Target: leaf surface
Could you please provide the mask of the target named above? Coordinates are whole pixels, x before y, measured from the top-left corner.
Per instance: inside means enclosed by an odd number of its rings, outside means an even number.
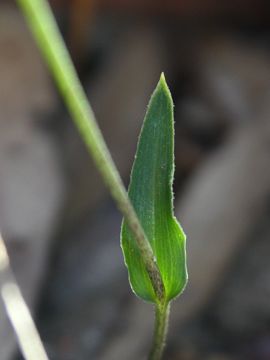
[[[167,301],[177,296],[183,289],[187,280],[185,243],[185,235],[173,214],[173,194],[172,187],[174,168],[174,127],[172,98],[163,74],[151,98],[140,135],[135,158],[131,174],[131,178],[128,193],[143,228],[153,250],[165,289],[165,296]],[[121,237],[121,244],[126,264],[129,274],[129,280],[132,288],[136,295],[152,303],[157,301],[151,282],[142,260],[132,233],[124,220],[122,224]]]

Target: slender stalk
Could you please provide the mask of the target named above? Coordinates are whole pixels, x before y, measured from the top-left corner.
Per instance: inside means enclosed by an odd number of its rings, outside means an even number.
[[[89,152],[92,156],[97,167],[102,176],[119,208],[123,214],[130,228],[134,234],[138,247],[147,270],[157,297],[161,301],[164,297],[164,285],[151,247],[141,226],[133,207],[130,202],[127,193],[98,126],[93,112],[81,85],[70,57],[60,33],[47,0],[16,0],[24,13],[30,27],[45,58],[74,121],[86,145]]]
[[[18,343],[25,360],[49,360],[35,324],[30,311],[24,299],[18,284],[16,280],[10,265],[10,262],[4,241],[0,232],[0,297],[1,297],[12,326],[17,337]]]
[[[166,302],[165,304],[156,304],[155,315],[155,325],[153,341],[148,360],[160,360],[162,357],[163,352],[167,335],[168,325],[169,316],[170,308],[170,304]]]

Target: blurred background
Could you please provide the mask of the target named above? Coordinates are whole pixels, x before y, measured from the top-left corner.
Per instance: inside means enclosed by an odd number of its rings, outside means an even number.
[[[160,75],[164,70],[175,104],[175,126],[176,170],[174,186],[175,194],[175,212],[187,235],[189,283],[184,294],[173,303],[167,348],[164,359],[178,360],[270,360],[270,127],[270,5],[268,0],[166,0],[50,0],[53,10],[114,159],[127,186],[139,131],[147,103]],[[121,217],[104,186],[71,121],[25,23],[14,2],[2,0],[0,4],[0,224],[15,273],[24,295],[33,312],[51,360],[132,360],[145,359],[152,336],[154,313],[152,306],[137,299],[130,290],[119,244]],[[1,303],[0,314],[0,360],[20,360],[14,336]]]

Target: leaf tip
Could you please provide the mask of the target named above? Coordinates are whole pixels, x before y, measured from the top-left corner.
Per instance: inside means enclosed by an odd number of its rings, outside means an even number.
[[[161,80],[166,82],[164,72],[161,72],[160,80]]]
[[[168,87],[165,77],[164,72],[162,72],[160,76],[159,84],[157,85],[164,86],[167,88]]]
[[[164,73],[163,71],[160,76],[160,79],[157,86],[156,90],[160,90],[161,91],[165,94],[166,94],[167,98],[169,98],[171,102],[172,100],[172,99],[170,91],[167,83],[166,80]]]

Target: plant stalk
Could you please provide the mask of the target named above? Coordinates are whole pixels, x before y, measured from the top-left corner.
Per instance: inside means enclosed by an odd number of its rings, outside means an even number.
[[[23,297],[22,293],[13,273],[10,263],[10,261],[4,241],[0,231],[0,297],[6,311],[8,317],[16,335],[18,343],[25,360],[49,360],[47,353],[39,335],[38,330],[31,315],[31,313]]]
[[[128,197],[128,195],[98,126],[94,114],[79,80],[71,59],[58,28],[50,6],[46,0],[17,0],[17,1],[23,12],[47,63],[51,71],[67,106],[86,146],[114,199],[133,233],[156,295],[160,302],[165,298],[164,284],[151,247],[142,228],[134,209]]]
[[[155,323],[154,334],[153,338],[152,345],[148,359],[149,360],[161,360],[165,345],[167,334],[170,308],[170,304],[166,302],[165,304],[156,304],[155,313]]]

